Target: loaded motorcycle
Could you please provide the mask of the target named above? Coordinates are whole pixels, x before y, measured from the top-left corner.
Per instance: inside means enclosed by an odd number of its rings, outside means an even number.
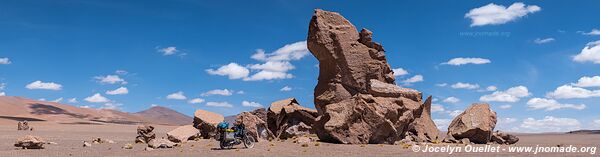
[[[215,138],[216,140],[220,142],[220,148],[223,149],[230,149],[234,147],[232,146],[238,145],[243,143],[246,149],[247,148],[253,148],[254,146],[255,139],[247,132],[245,127],[244,124],[239,124],[235,125],[231,128],[227,128],[229,127],[229,123],[225,122],[222,122],[217,125],[218,132]]]

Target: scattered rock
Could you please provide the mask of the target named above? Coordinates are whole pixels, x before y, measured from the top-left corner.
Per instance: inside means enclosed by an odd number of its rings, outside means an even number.
[[[179,143],[188,141],[189,140],[193,140],[200,137],[200,131],[191,125],[186,125],[177,128],[167,133],[168,139],[173,142]]]
[[[123,149],[133,149],[133,145],[129,143],[125,144],[122,148]]]
[[[310,134],[314,133],[312,126],[314,124],[315,118],[319,113],[315,110],[311,109],[300,106],[298,102],[295,98],[290,98],[278,101],[272,103],[268,110],[267,115],[267,121],[269,130],[274,134],[276,138],[283,139],[291,138],[291,137],[302,134]],[[300,129],[295,129],[287,130],[294,127],[300,127]],[[303,133],[298,132],[303,130]]]
[[[155,149],[151,147],[147,147],[143,150],[146,151],[151,151]]]
[[[90,147],[93,145],[88,142],[87,141],[83,141],[83,143],[82,147]]]
[[[491,142],[493,142],[499,144],[506,144],[508,145],[517,143],[519,140],[519,138],[517,136],[510,134],[498,131],[497,131],[493,133],[491,137]]]
[[[460,140],[462,144],[471,144],[470,140],[468,139],[470,138],[464,138]]]
[[[205,139],[207,139],[211,138],[215,136],[217,131],[216,125],[221,122],[224,121],[224,117],[221,115],[216,113],[203,110],[196,110],[194,114],[194,118],[193,125],[196,128],[200,130],[200,132],[201,136]]]
[[[490,142],[493,130],[495,126],[497,121],[496,117],[496,113],[490,109],[489,105],[484,103],[480,104],[475,103],[477,104],[473,104],[462,113],[456,117],[451,123],[448,128],[447,137],[444,141],[447,142],[457,143],[464,138],[468,138],[472,142],[478,144],[485,144]]]
[[[112,140],[106,140],[106,143],[113,144],[117,143],[116,142]]]
[[[148,147],[155,148],[153,149],[162,148],[173,148],[173,147],[178,145],[178,144],[165,139],[154,139],[148,142]]]
[[[297,137],[293,142],[295,143],[302,144],[306,144],[317,141],[316,139],[310,137],[304,136],[299,136],[301,137]]]
[[[156,138],[156,136],[154,132],[153,133],[154,128],[153,126],[147,125],[141,125],[137,127],[137,136],[135,142],[136,143],[147,143],[151,140]]]
[[[439,131],[431,118],[431,108],[432,98],[433,97],[429,96],[426,101],[422,104],[423,108],[420,113],[414,115],[416,119],[409,125],[409,131],[406,133],[409,133],[409,136],[413,136],[413,141],[418,142],[434,142],[438,141],[439,135]]]
[[[267,140],[273,138],[273,133],[267,128],[267,124],[265,120],[264,122],[260,117],[255,114],[251,112],[243,112],[239,114],[238,114],[236,118],[236,122],[234,122],[238,124],[242,124],[246,127],[246,131],[256,140],[257,143],[260,139]]]
[[[18,122],[18,128],[16,129],[21,130],[26,130],[24,131],[30,130],[30,129],[29,125],[27,121],[23,121],[21,122],[22,121]],[[32,127],[31,130],[33,129]]]
[[[44,149],[44,147],[43,145],[47,142],[43,142],[45,141],[39,137],[30,135],[28,135],[18,138],[14,145],[15,147],[19,147],[23,149]]]

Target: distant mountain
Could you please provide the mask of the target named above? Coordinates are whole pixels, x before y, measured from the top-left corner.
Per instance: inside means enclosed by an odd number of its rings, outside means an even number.
[[[65,124],[100,124],[105,123],[128,124],[139,124],[144,123],[157,124],[180,125],[186,120],[187,124],[191,124],[191,118],[166,108],[151,109],[134,114],[115,110],[105,109],[84,108],[63,104],[52,102],[34,100],[21,97],[5,96],[0,96],[0,123],[14,123],[14,121],[20,121],[24,120],[33,121],[44,121],[55,122]]]
[[[193,120],[193,118],[186,115],[180,113],[174,110],[164,107],[159,106],[155,106],[146,110],[135,113],[134,114],[142,117],[146,120],[159,124],[176,125],[185,125],[192,124]]]
[[[600,134],[600,130],[577,130],[573,131],[567,132],[567,134]]]

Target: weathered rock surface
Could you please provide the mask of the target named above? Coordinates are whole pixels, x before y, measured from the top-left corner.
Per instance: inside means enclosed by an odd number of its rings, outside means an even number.
[[[196,110],[194,114],[194,118],[193,125],[196,128],[200,130],[201,136],[205,139],[213,138],[216,135],[217,131],[216,125],[219,123],[224,121],[224,116],[221,115],[213,112],[202,110]]]
[[[491,138],[491,142],[499,144],[506,144],[508,145],[517,143],[519,140],[519,138],[517,136],[510,134],[498,131],[496,131],[492,134]]]
[[[23,122],[18,122],[18,126],[17,130],[30,130],[30,129],[29,125],[27,121],[21,121]]]
[[[300,106],[298,102],[295,98],[290,98],[274,102],[273,102],[269,108],[267,115],[267,121],[269,130],[274,134],[276,138],[285,139],[290,138],[298,134],[309,134],[314,133],[312,126],[315,122],[315,118],[318,114],[316,110],[311,109]],[[285,131],[289,128],[297,127],[297,125],[305,125],[301,127],[306,129],[302,129],[296,130],[294,134],[290,134]],[[304,131],[304,133],[299,133],[299,131]]]
[[[238,114],[236,118],[236,124],[244,124],[245,127],[247,132],[248,133],[252,136],[253,136],[256,141],[257,142],[261,140],[267,140],[274,137],[273,133],[269,131],[266,121],[263,121],[259,116],[255,115],[255,112],[243,112],[239,114]]]
[[[30,135],[26,135],[17,139],[14,145],[15,147],[19,147],[25,149],[44,149],[44,147],[45,141],[39,137]]]
[[[156,136],[154,132],[153,133],[154,128],[153,126],[147,125],[141,125],[137,127],[137,136],[135,142],[136,143],[147,143],[151,140],[156,138]]]
[[[491,110],[489,105],[484,103],[479,104],[475,103],[477,104],[473,104],[462,113],[456,117],[451,123],[448,128],[447,136],[444,142],[452,142],[456,143],[462,139],[465,138],[469,139],[471,143],[472,142],[478,144],[485,144],[490,142],[493,130],[495,127],[497,121],[495,112]]]
[[[200,131],[191,125],[184,125],[186,126],[181,126],[171,131],[167,132],[167,136],[170,141],[177,143],[185,142],[189,140],[193,140],[200,137]]]
[[[431,118],[431,108],[432,98],[433,97],[429,96],[422,106],[423,106],[423,108],[420,113],[415,115],[415,120],[409,125],[409,129],[408,133],[412,136],[415,142],[437,142],[439,137],[439,131]]]
[[[160,148],[173,148],[173,147],[178,145],[178,144],[165,139],[154,139],[148,142],[148,147],[155,149]]]
[[[314,102],[319,115],[313,127],[320,140],[331,142],[351,144],[382,143],[392,144],[405,136],[410,124],[421,115],[425,116],[429,114],[423,114],[426,105],[422,103],[422,93],[416,90],[397,86],[391,69],[387,62],[382,45],[373,41],[371,31],[363,28],[360,32],[347,20],[338,13],[316,9],[309,26],[307,45],[312,54],[319,60],[320,71],[317,85],[314,94],[315,98]],[[424,117],[413,125],[416,135],[428,136],[435,131],[428,128],[435,125],[428,117]]]

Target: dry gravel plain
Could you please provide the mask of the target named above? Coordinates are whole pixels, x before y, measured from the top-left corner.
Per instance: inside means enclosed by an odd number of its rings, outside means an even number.
[[[227,150],[218,150],[218,142],[213,140],[204,140],[187,142],[180,147],[169,149],[158,149],[151,151],[144,151],[145,144],[135,144],[132,150],[120,149],[124,144],[131,143],[136,135],[136,125],[126,125],[106,124],[102,125],[88,124],[60,124],[45,122],[31,122],[30,125],[34,127],[34,131],[16,131],[16,125],[0,124],[0,157],[17,157],[37,156],[66,157],[70,156],[109,157],[180,156],[182,157],[193,156],[209,157],[214,156],[224,157],[237,156],[263,156],[267,157],[292,156],[324,156],[328,157],[337,156],[347,157],[352,156],[500,156],[504,157],[512,156],[599,156],[597,151],[594,155],[587,153],[542,153],[538,154],[526,153],[510,153],[506,152],[494,153],[435,153],[413,152],[410,147],[399,145],[379,145],[375,144],[365,145],[350,145],[323,143],[319,142],[312,143],[307,147],[288,141],[259,142],[253,149],[245,149],[240,146],[236,146],[237,149]],[[512,146],[554,146],[558,145],[567,146],[571,145],[578,146],[600,146],[600,135],[539,134],[520,134],[520,143]],[[56,142],[56,145],[46,145],[46,149],[38,150],[21,150],[13,147],[15,139],[26,134],[39,136],[50,142]],[[89,141],[95,137],[114,140],[115,144],[94,144],[90,147],[82,147],[82,141]],[[172,130],[175,126],[156,126],[157,138],[164,137],[167,131]],[[464,145],[450,144],[435,144],[436,147],[442,147],[447,145],[464,147]],[[507,149],[507,146],[501,146],[500,149]],[[474,145],[478,147],[486,145]],[[424,144],[420,148],[425,148]]]

